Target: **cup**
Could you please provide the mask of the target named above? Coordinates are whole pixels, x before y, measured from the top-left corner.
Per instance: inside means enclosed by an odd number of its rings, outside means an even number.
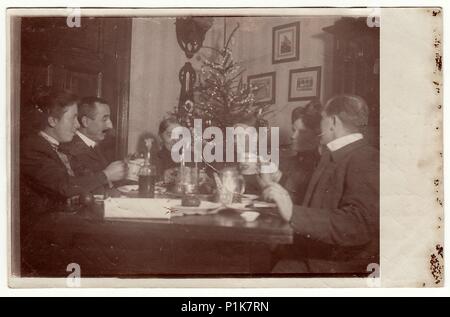
[[[184,194],[193,194],[198,192],[198,168],[196,167],[181,166],[180,168],[179,177],[179,182],[181,185],[183,189]]]
[[[70,213],[74,213],[80,210],[83,206],[80,195],[76,195],[66,199],[64,206],[64,211]]]
[[[137,181],[139,180],[138,173],[140,169],[144,164],[144,159],[142,158],[138,158],[140,159],[130,160],[128,162],[128,170],[127,177],[125,177],[129,180],[138,182]]]
[[[221,205],[229,206],[233,204],[234,196],[234,192],[230,191],[225,188],[220,189],[222,190],[218,190],[217,195],[218,199],[217,199],[219,203],[223,204]]]
[[[239,162],[239,170],[242,175],[255,175],[259,174],[260,168],[260,164],[258,156],[254,154],[250,153],[244,153],[242,158]]]
[[[239,172],[236,168],[232,167],[227,167],[221,170],[220,174],[215,176],[216,177],[218,200],[221,203],[225,205],[230,205],[242,195],[245,191],[245,181],[243,176]]]

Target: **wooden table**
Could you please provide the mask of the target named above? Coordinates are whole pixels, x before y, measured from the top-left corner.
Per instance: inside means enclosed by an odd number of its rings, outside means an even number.
[[[272,252],[277,246],[293,244],[293,228],[279,217],[262,213],[255,222],[247,222],[235,211],[225,210],[213,215],[189,216],[174,217],[169,220],[104,220],[101,206],[95,206],[91,208],[86,208],[76,213],[50,213],[39,221],[33,230],[35,238],[31,242],[47,246],[42,249],[33,247],[35,254],[31,258],[32,265],[31,275],[46,276],[68,275],[65,269],[68,263],[78,263],[81,267],[83,276],[158,276],[204,276],[265,275],[269,274],[272,266]],[[36,255],[39,260],[35,263]]]

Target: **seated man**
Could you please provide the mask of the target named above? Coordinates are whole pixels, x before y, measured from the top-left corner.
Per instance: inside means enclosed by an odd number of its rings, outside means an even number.
[[[78,118],[78,102],[75,96],[61,92],[51,94],[42,98],[36,106],[37,113],[40,124],[39,132],[32,135],[21,144],[21,179],[28,190],[27,194],[34,194],[33,198],[26,199],[32,207],[27,209],[36,216],[41,212],[61,211],[69,198],[90,193],[100,187],[123,178],[126,171],[125,165],[121,162],[114,162],[104,168],[93,173],[84,175],[78,174],[71,165],[68,157],[60,148],[61,144],[71,141],[79,127]]]
[[[113,128],[110,116],[110,108],[108,104],[105,100],[95,97],[86,97],[81,100],[79,104],[78,115],[78,120],[80,124],[79,130],[76,133],[71,142],[66,143],[62,145],[63,150],[70,155],[71,163],[76,173],[80,175],[93,175],[102,171],[108,166],[108,162],[98,146],[100,142],[104,140],[107,132]],[[112,185],[110,182],[109,186],[101,187],[97,188],[94,192],[103,194]],[[120,161],[114,163],[120,165]]]
[[[294,205],[287,191],[278,184],[273,183],[264,190],[265,198],[275,201],[283,218],[291,224],[297,235],[296,244],[291,249],[290,260],[284,259],[277,264],[274,271],[288,273],[365,273],[370,263],[379,263],[379,152],[368,144],[359,130],[368,123],[368,106],[361,97],[350,95],[342,95],[333,98],[326,104],[322,113],[321,130],[321,143],[326,146],[322,152],[322,156],[309,184],[302,205]]]

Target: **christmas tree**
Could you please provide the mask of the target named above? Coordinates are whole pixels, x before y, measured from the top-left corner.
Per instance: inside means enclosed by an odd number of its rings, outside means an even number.
[[[240,25],[237,25],[231,34],[222,49],[211,48],[213,51],[212,57],[203,59],[199,84],[196,86],[195,91],[196,99],[192,102],[187,101],[183,106],[182,104],[183,109],[177,109],[174,113],[182,124],[192,128],[194,119],[202,119],[205,127],[210,126],[216,126],[223,129],[230,127],[237,123],[250,122],[257,126],[266,126],[267,122],[262,118],[266,112],[269,105],[257,103],[255,100],[254,93],[256,87],[244,85],[242,81],[242,74],[246,71],[239,63],[234,61],[232,51],[230,47],[231,40]]]

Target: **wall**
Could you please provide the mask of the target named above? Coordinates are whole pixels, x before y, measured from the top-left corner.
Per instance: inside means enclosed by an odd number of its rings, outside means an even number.
[[[229,35],[237,22],[241,25],[232,43],[233,55],[236,61],[240,61],[247,70],[244,76],[272,71],[276,71],[276,102],[273,108],[277,112],[268,119],[273,126],[280,126],[281,134],[281,144],[289,142],[290,130],[290,113],[294,107],[303,105],[307,102],[288,103],[288,94],[289,70],[303,67],[322,66],[322,101],[331,95],[332,51],[332,37],[324,32],[322,28],[333,24],[336,18],[332,17],[246,17],[226,18],[216,17],[213,26],[207,33],[204,46],[222,47],[224,38],[224,21]],[[176,41],[174,18],[133,18],[130,85],[129,136],[129,152],[135,152],[140,136],[145,133],[156,134],[160,120],[178,104],[180,84],[178,78],[178,71],[188,60]],[[290,23],[300,20],[300,61],[272,65],[272,30],[274,26]],[[201,57],[207,57],[211,50],[204,48],[190,60],[195,69],[200,69]]]
[[[157,136],[158,127],[161,120],[178,105],[178,99],[180,91],[180,83],[178,77],[180,69],[188,60],[196,70],[200,70],[200,53],[189,61],[179,46],[176,39],[175,30],[175,18],[160,17],[156,18],[134,18],[132,29],[131,65],[130,74],[130,95],[128,153],[136,151],[141,136],[149,133]],[[222,29],[222,25],[216,23],[207,34],[204,44],[215,47],[219,45],[218,33],[217,29]],[[202,49],[202,54],[209,54],[210,50]]]
[[[132,28],[131,66],[130,75],[130,91],[128,153],[136,150],[137,143],[140,135],[149,132],[155,133],[162,116],[176,105],[176,97],[178,93],[178,72],[183,60],[183,56],[175,37],[174,19],[160,18],[134,18]]]
[[[330,97],[332,88],[332,36],[322,31],[322,28],[333,24],[336,19],[332,17],[309,17],[305,18],[291,17],[287,18],[275,17],[262,17],[258,18],[252,18],[250,23],[243,22],[240,34],[241,38],[240,43],[245,43],[246,48],[242,50],[241,60],[245,62],[248,76],[249,75],[276,71],[276,96],[275,103],[272,107],[276,115],[267,117],[271,125],[280,127],[281,144],[290,143],[289,138],[291,134],[291,112],[295,107],[304,105],[309,101],[288,102],[289,76],[289,70],[294,69],[318,66],[322,66],[321,100],[325,100]],[[290,23],[300,21],[300,56],[299,61],[272,64],[272,27]]]

